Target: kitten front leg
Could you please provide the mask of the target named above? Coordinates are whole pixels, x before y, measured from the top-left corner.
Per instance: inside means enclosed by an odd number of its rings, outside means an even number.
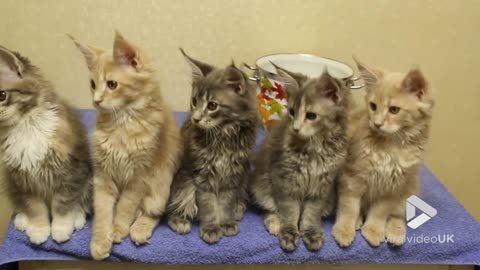
[[[282,249],[288,251],[292,251],[296,249],[298,245],[299,240],[299,236],[298,223],[300,215],[301,209],[300,202],[292,197],[282,196],[277,202],[278,211],[278,215],[280,219],[280,223],[281,225],[279,235],[278,235]]]
[[[375,247],[379,246],[381,243],[385,242],[385,231],[387,218],[389,217],[395,206],[395,200],[390,198],[384,198],[376,201],[371,204],[368,210],[366,220],[364,225],[362,226],[361,231],[362,234],[369,244]]]
[[[168,196],[153,196],[151,195],[144,198],[142,202],[141,209],[142,214],[135,220],[130,229],[130,237],[133,242],[137,245],[139,245],[147,243],[153,232],[159,222],[167,203]]]
[[[198,217],[200,221],[200,235],[203,240],[208,243],[214,243],[218,242],[223,235],[223,231],[220,226],[219,213],[220,210],[216,195],[212,192],[208,191],[197,190],[197,202],[199,209]]]
[[[103,178],[96,176],[94,180],[94,215],[92,233],[92,238],[90,244],[90,250],[92,257],[96,260],[101,260],[109,256],[113,241],[113,220],[115,203],[118,195],[118,191],[112,180]]]
[[[24,231],[27,229],[29,221],[28,222],[28,218],[25,212],[18,211],[16,215],[15,216],[14,223],[15,229],[16,229],[23,232]]]
[[[243,217],[246,210],[246,203],[244,202],[240,202],[242,203],[237,204],[235,208],[235,211],[234,216],[236,221],[240,221]]]
[[[353,241],[355,237],[356,231],[356,227],[360,214],[361,202],[361,198],[358,194],[343,190],[341,190],[339,194],[337,212],[335,223],[332,229],[332,234],[338,244],[342,247],[346,247],[350,246]]]
[[[250,186],[251,193],[254,200],[257,205],[265,211],[264,218],[264,224],[269,233],[273,235],[278,235],[280,228],[280,220],[277,214],[277,207],[274,199],[272,195],[272,188],[269,174],[259,174],[255,173],[253,177],[253,181]]]
[[[280,231],[280,227],[281,225],[280,220],[277,214],[276,213],[268,212],[264,215],[264,224],[270,234],[274,235],[278,235]]]
[[[323,234],[323,229],[321,219],[322,208],[322,204],[321,200],[309,200],[305,201],[303,212],[301,217],[300,226],[300,231],[305,244],[308,249],[314,251],[319,250],[322,245],[324,237]]]
[[[124,189],[120,195],[117,203],[115,207],[113,223],[113,242],[118,243],[122,242],[124,238],[129,234],[130,227],[134,220],[137,214],[140,203],[144,195],[144,188],[142,183],[138,180],[132,180]]]
[[[238,219],[237,219],[239,208],[242,208],[244,205],[244,199],[242,195],[236,190],[231,190],[222,192],[218,196],[220,225],[222,229],[224,234],[228,236],[232,236],[237,234],[239,230]]]
[[[404,244],[406,238],[405,209],[406,200],[401,200],[398,204],[387,221],[386,230],[386,238],[389,243],[394,246],[399,246]]]
[[[192,221],[185,216],[172,214],[168,218],[168,223],[169,227],[177,233],[180,234],[186,234],[190,233],[192,225]]]
[[[70,239],[72,234],[75,229],[75,221],[77,214],[78,209],[71,200],[71,198],[67,197],[63,194],[55,194],[52,200],[52,231],[52,239],[59,243],[65,242]]]
[[[191,231],[192,221],[197,215],[198,208],[196,204],[195,186],[192,179],[188,175],[192,173],[181,168],[180,171],[176,174],[171,187],[171,193],[167,208],[169,213],[168,218],[168,224],[170,228],[179,234],[186,234]]]
[[[50,234],[50,228],[49,211],[47,206],[44,200],[35,196],[34,198],[27,198],[25,203],[25,207],[26,211],[25,213],[28,224],[25,229],[28,236],[30,240],[33,244],[39,245],[45,242],[48,238]]]
[[[147,214],[143,214],[137,218],[133,224],[130,229],[130,237],[133,242],[137,245],[145,244],[151,236],[155,228],[158,224],[160,220],[159,217]]]
[[[145,183],[148,188],[148,194],[142,199],[140,208],[142,213],[135,221],[130,228],[130,237],[133,242],[138,245],[147,243],[153,232],[160,220],[160,218],[164,213],[166,208],[170,193],[171,181],[172,183],[174,167],[163,167],[165,168],[160,168],[152,179],[146,179]]]
[[[74,224],[75,230],[79,230],[85,227],[86,221],[87,212],[83,208],[79,206],[76,212],[75,213]]]

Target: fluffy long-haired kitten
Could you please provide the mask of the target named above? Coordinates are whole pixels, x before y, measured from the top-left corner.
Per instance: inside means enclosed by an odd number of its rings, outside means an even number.
[[[323,242],[323,231],[321,218],[332,213],[335,205],[335,180],[344,164],[347,152],[346,125],[347,111],[350,93],[339,81],[325,72],[318,78],[312,79],[277,67],[277,72],[286,85],[287,101],[289,109],[289,114],[284,116],[280,122],[275,125],[262,145],[254,164],[255,169],[250,187],[254,200],[265,212],[264,223],[270,233],[278,235],[281,247],[285,250],[292,251],[297,247],[301,235],[307,248],[311,250],[319,250]]]
[[[92,237],[90,245],[91,254],[95,260],[108,257],[113,242],[118,244],[129,234],[132,241],[137,244],[142,244],[147,242],[165,209],[169,197],[171,181],[177,169],[181,151],[181,137],[173,115],[161,96],[154,66],[144,52],[116,32],[112,51],[100,49],[74,42],[84,55],[90,72],[90,83],[94,106],[97,110],[96,126],[93,136],[94,192],[94,216]]]
[[[238,220],[242,217],[246,206],[247,194],[247,176],[249,169],[249,154],[255,143],[255,138],[260,122],[255,95],[255,88],[248,80],[246,75],[233,64],[222,69],[194,60],[182,51],[187,61],[191,65],[193,72],[193,80],[190,116],[183,126],[182,131],[186,146],[185,153],[181,168],[175,177],[172,187],[172,193],[169,205],[169,226],[178,233],[184,234],[190,232],[192,220],[197,217],[200,223],[200,234],[202,239],[209,243],[218,242],[223,235],[234,235],[239,231]]]
[[[350,145],[346,168],[339,181],[339,201],[336,222],[331,232],[340,246],[349,246],[355,238],[355,230],[361,228],[362,235],[373,246],[378,246],[386,240],[393,245],[403,245],[406,236],[405,215],[406,198],[418,192],[419,184],[419,172],[421,159],[428,136],[434,102],[425,77],[418,69],[411,70],[406,74],[385,71],[357,63],[367,88],[366,101],[366,109],[352,115],[349,121],[349,135]]]
[[[77,111],[56,95],[52,85],[28,59],[13,51],[0,46],[0,146],[6,170],[6,190],[16,213],[14,224],[18,230],[25,231],[32,243],[40,244],[46,241],[51,233],[54,240],[58,242],[68,241],[74,230],[84,227],[85,217],[90,207],[92,176],[92,170],[85,131]]]

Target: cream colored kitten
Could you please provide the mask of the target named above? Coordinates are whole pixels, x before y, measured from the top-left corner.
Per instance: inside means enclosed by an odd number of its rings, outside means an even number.
[[[336,222],[332,230],[332,234],[340,246],[349,246],[355,238],[355,229],[361,228],[361,233],[372,246],[378,246],[386,240],[393,245],[403,245],[406,235],[405,216],[406,198],[417,193],[419,188],[419,172],[425,145],[427,141],[434,102],[426,80],[421,72],[416,69],[409,71],[406,75],[367,67],[363,64],[357,63],[367,88],[366,102],[367,108],[353,115],[350,119],[349,130],[350,148],[346,167],[339,181],[339,198]],[[362,226],[364,216],[366,221]]]
[[[94,188],[94,217],[92,237],[90,248],[92,257],[98,260],[108,257],[113,243],[120,243],[130,232],[130,237],[135,244],[146,244],[164,211],[169,195],[172,178],[177,169],[181,148],[180,134],[173,115],[161,96],[155,70],[146,55],[138,48],[124,38],[117,31],[112,52],[74,42],[85,56],[90,72],[93,101],[97,111],[96,127],[93,136]]]

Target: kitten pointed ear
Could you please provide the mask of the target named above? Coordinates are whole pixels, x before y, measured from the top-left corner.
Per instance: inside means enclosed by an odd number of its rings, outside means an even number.
[[[87,63],[88,68],[91,70],[98,56],[103,50],[93,47],[94,46],[85,45],[79,42],[76,38],[69,34],[66,35],[73,41],[76,46],[84,56]]]
[[[328,69],[327,67],[318,80],[316,84],[316,89],[321,95],[323,97],[327,98],[331,100],[335,103],[338,103],[341,99],[341,83],[335,78],[329,74]]]
[[[22,62],[14,53],[2,46],[0,46],[0,77],[4,79],[19,79],[23,77],[24,67],[24,66]]]
[[[279,66],[272,62],[270,62],[275,68],[277,72],[277,74],[286,79],[291,79],[287,82],[293,85],[296,83],[297,87],[298,87],[304,83],[308,78],[308,77],[300,73],[293,72],[283,68]],[[293,81],[290,81],[292,80],[293,78]]]
[[[232,64],[225,69],[224,78],[225,85],[230,88],[234,90],[234,92],[240,95],[242,95],[246,93],[247,83],[247,81],[246,77],[243,72],[234,65],[233,61],[232,60]]]
[[[402,88],[409,93],[414,95],[420,99],[422,99],[427,92],[428,84],[422,72],[418,69],[414,69],[409,71],[402,82]]]
[[[123,37],[118,31],[115,31],[115,36],[113,50],[113,58],[114,62],[121,66],[132,68],[138,70],[141,66],[138,50],[135,45],[134,45]]]
[[[369,67],[356,59],[354,56],[353,59],[355,62],[361,75],[361,76],[365,83],[367,91],[371,89],[377,82],[379,78],[382,74],[382,72],[373,68]]]
[[[214,70],[214,67],[205,63],[199,61],[192,58],[188,55],[187,55],[183,49],[184,48],[180,48],[181,53],[182,53],[186,60],[189,64],[191,66],[194,79],[196,78],[203,77],[207,75],[212,71]]]
[[[299,73],[292,72],[280,67],[274,63],[270,62],[275,68],[280,81],[282,81],[285,85],[285,89],[286,93],[290,96],[299,90],[301,84],[308,79],[307,77]]]

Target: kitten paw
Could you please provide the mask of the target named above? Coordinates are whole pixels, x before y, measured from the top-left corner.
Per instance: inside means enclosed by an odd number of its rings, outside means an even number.
[[[36,245],[39,245],[47,241],[48,238],[50,234],[50,227],[49,225],[43,226],[34,226],[31,224],[27,227],[26,232],[30,240],[30,242]]]
[[[83,228],[85,228],[84,227],[86,223],[86,213],[83,211],[79,211],[81,212],[76,213],[74,221],[74,226],[75,230],[79,230]]]
[[[128,234],[129,233],[129,229],[128,227],[116,224],[114,225],[113,236],[113,243],[121,243]]]
[[[323,243],[323,239],[324,239],[323,235],[323,231],[320,229],[309,229],[311,230],[306,230],[302,232],[302,237],[305,244],[307,248],[308,249],[312,251],[316,251],[320,249]]]
[[[142,221],[137,220],[132,226],[130,229],[130,237],[133,242],[137,245],[140,245],[148,243],[148,239],[152,236],[153,230],[153,229],[150,225],[145,222],[140,222]]]
[[[386,229],[386,238],[389,244],[395,246],[400,246],[404,244],[405,243],[406,235],[406,227],[405,223],[402,219],[396,218],[392,218],[387,222]]]
[[[246,206],[243,204],[238,205],[235,209],[234,216],[234,217],[236,221],[240,221],[243,217],[244,214],[246,210]]]
[[[368,225],[364,225],[361,229],[361,232],[364,237],[370,245],[374,247],[378,247],[381,243],[385,242],[385,232],[381,227],[367,224]]]
[[[335,224],[332,229],[332,234],[339,246],[343,247],[347,247],[351,245],[355,237],[356,232],[354,228],[350,229],[348,226],[338,225],[340,224]]]
[[[189,220],[178,217],[173,217],[169,219],[168,222],[169,227],[177,233],[180,234],[185,234],[190,233],[192,225],[191,221]]]
[[[62,243],[70,239],[72,234],[74,230],[74,228],[73,224],[71,224],[60,222],[56,222],[55,219],[52,223],[51,234],[52,232],[52,239],[56,241],[58,243]]]
[[[206,226],[202,226],[200,229],[200,235],[203,240],[208,243],[215,243],[219,241],[223,235],[223,232],[219,225],[208,225]]]
[[[290,230],[284,230],[280,231],[279,236],[281,248],[286,251],[292,251],[296,249],[298,245],[299,239],[299,235],[298,231],[292,230],[288,229]]]
[[[280,230],[280,221],[277,215],[275,214],[268,214],[265,216],[264,223],[265,225],[270,234],[274,235],[278,235],[278,234]]]
[[[93,235],[93,237],[90,243],[90,252],[92,257],[96,260],[102,260],[110,256],[110,251],[112,247],[112,241],[107,237],[103,234],[96,234],[98,235]]]
[[[357,219],[355,226],[355,230],[357,230],[361,229],[361,228],[363,224],[363,219],[360,215]]]
[[[237,223],[227,223],[229,224],[225,224],[221,225],[222,230],[225,235],[228,236],[232,236],[238,234],[239,230],[239,227]]]
[[[15,217],[14,224],[15,228],[20,231],[25,231],[27,228],[29,224],[28,221],[28,217],[23,213],[17,213]]]

